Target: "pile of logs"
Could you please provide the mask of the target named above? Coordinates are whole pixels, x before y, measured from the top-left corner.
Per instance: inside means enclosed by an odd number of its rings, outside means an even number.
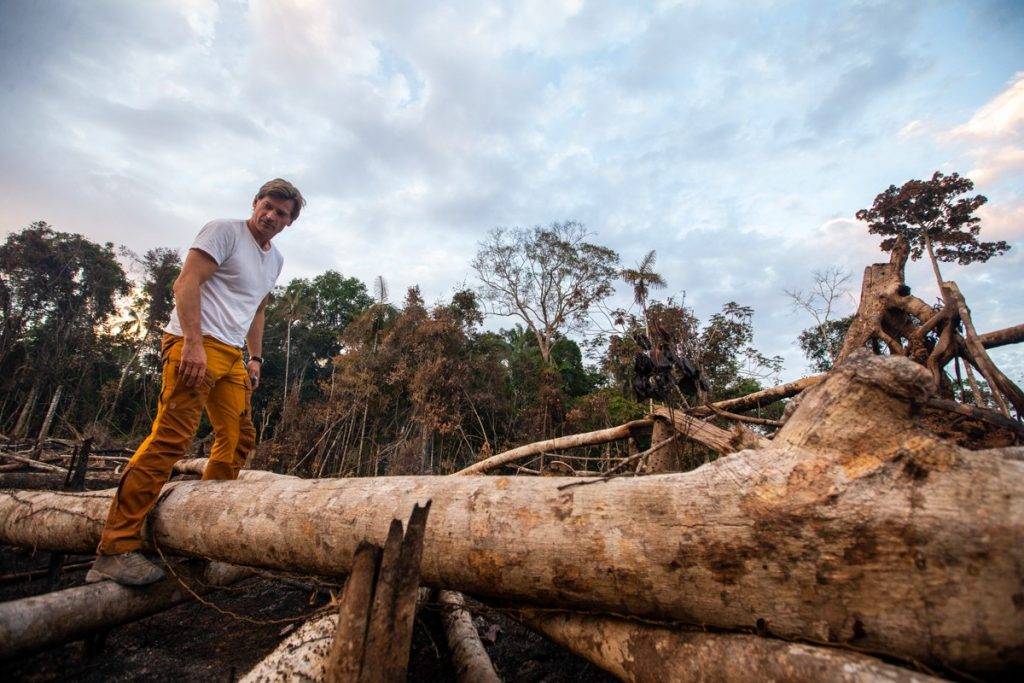
[[[300,574],[330,576],[350,571],[362,543],[384,545],[393,519],[404,519],[415,504],[432,501],[422,546],[420,583],[441,592],[452,651],[465,657],[457,666],[464,680],[497,680],[465,610],[465,595],[504,611],[624,680],[932,680],[932,676],[982,675],[1024,667],[1024,448],[968,450],[923,429],[917,416],[937,395],[930,370],[904,357],[881,357],[860,350],[826,376],[796,383],[785,391],[802,392],[795,408],[770,439],[759,425],[724,429],[702,418],[747,410],[765,397],[689,412],[657,410],[647,419],[607,430],[526,446],[482,461],[453,477],[414,476],[311,480],[247,471],[235,482],[178,481],[169,485],[149,520],[146,535],[162,553]],[[89,553],[95,548],[112,490],[73,493],[0,490],[0,543],[65,553]],[[124,600],[125,588],[79,588],[0,605],[0,658],[82,635],[79,628],[45,639],[90,602],[94,613],[109,610],[111,624],[128,618],[113,605]],[[594,477],[483,476],[528,455],[636,436],[651,429],[651,448]],[[338,620],[334,613],[299,628],[259,670],[262,676],[305,662],[293,679],[321,673]],[[626,477],[671,466],[674,448],[689,438],[721,456],[690,472]],[[170,589],[161,606],[177,600]]]

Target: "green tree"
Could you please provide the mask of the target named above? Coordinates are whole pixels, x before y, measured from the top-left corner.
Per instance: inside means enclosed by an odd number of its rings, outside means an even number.
[[[612,250],[587,241],[588,234],[583,225],[573,220],[530,229],[496,228],[480,246],[472,266],[482,284],[480,292],[483,299],[490,304],[490,314],[518,318],[534,336],[544,362],[549,364],[552,347],[558,336],[584,327],[590,307],[604,299],[613,292],[612,281],[617,274],[618,254]]]
[[[798,339],[800,346],[811,365],[811,369],[815,372],[827,372],[831,370],[841,348],[846,334],[855,316],[851,315],[841,318],[827,321],[804,330],[800,334]]]
[[[111,243],[97,244],[79,235],[55,231],[47,223],[39,221],[19,232],[10,234],[0,248],[0,293],[5,315],[3,349],[0,366],[5,366],[5,376],[23,384],[19,388],[23,392],[16,431],[25,431],[36,400],[57,383],[76,385],[68,394],[79,397],[80,404],[96,413],[99,401],[81,400],[81,388],[103,381],[94,362],[101,354],[97,353],[98,330],[116,311],[119,300],[130,293],[131,283],[117,259]],[[6,362],[15,345],[21,347],[19,366],[12,368]]]
[[[889,252],[901,241],[908,245],[911,259],[917,260],[927,253],[937,282],[941,292],[943,280],[938,262],[956,262],[962,265],[986,261],[993,256],[1005,253],[1010,247],[1005,241],[991,242],[979,242],[980,220],[974,212],[988,201],[983,195],[967,196],[975,187],[972,181],[954,172],[947,176],[937,171],[929,181],[910,180],[898,188],[894,185],[877,195],[871,207],[857,212],[856,217],[868,223],[869,233],[885,236],[880,248]]]

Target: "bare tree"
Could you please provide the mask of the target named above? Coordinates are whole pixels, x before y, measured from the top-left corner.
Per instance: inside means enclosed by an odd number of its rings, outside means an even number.
[[[809,290],[783,290],[790,299],[793,310],[802,310],[808,313],[814,321],[814,327],[801,333],[800,339],[801,345],[814,364],[816,370],[823,371],[830,369],[839,354],[846,329],[849,325],[849,320],[837,318],[837,309],[845,302],[854,303],[849,286],[852,276],[849,272],[834,266],[830,266],[823,270],[812,271],[813,285]]]
[[[496,228],[480,246],[472,266],[481,282],[481,298],[489,304],[488,312],[496,315],[521,319],[535,337],[544,361],[549,362],[552,345],[559,334],[583,328],[589,308],[608,296],[613,291],[612,281],[618,274],[619,257],[615,251],[586,241],[589,235],[582,224],[574,221],[552,224],[546,228]]]

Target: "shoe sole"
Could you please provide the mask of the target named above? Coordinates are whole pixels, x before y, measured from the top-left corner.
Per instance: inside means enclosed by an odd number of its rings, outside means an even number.
[[[86,583],[95,583],[108,580],[124,586],[135,587],[141,587],[153,584],[163,579],[167,575],[162,574],[152,580],[143,582],[131,582],[122,580],[94,569],[90,569],[85,578]]]

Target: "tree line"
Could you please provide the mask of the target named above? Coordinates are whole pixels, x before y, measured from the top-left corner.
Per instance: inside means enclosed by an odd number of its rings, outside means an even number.
[[[514,444],[620,424],[645,413],[648,398],[684,404],[741,396],[775,382],[783,359],[762,353],[754,344],[753,309],[732,300],[702,321],[681,297],[654,298],[653,292],[666,287],[653,250],[636,264],[624,267],[616,251],[595,243],[583,224],[569,221],[530,228],[496,228],[485,237],[470,265],[477,285],[454,292],[448,300],[427,304],[416,286],[394,301],[382,276],[368,284],[333,270],[278,286],[267,309],[262,382],[252,405],[261,443],[256,460],[277,470],[323,475],[447,472]],[[0,430],[12,440],[33,436],[52,411],[55,430],[71,437],[90,435],[131,442],[145,435],[155,411],[160,375],[157,341],[173,307],[172,285],[182,265],[178,250],[161,246],[139,255],[37,222],[7,236],[0,248],[0,383]],[[936,173],[930,180],[889,187],[858,215],[887,250],[906,244],[911,259],[927,258],[941,286],[940,261],[983,262],[1010,249],[1006,242],[981,242],[975,210],[986,201],[964,177]],[[815,371],[828,371],[836,358],[853,317],[840,315],[850,275],[832,268],[815,273],[812,289],[786,292],[796,308],[809,313],[814,323],[796,339]],[[619,284],[632,288],[633,300],[629,307],[612,308],[608,302]],[[483,329],[486,315],[511,323],[497,331]],[[986,383],[970,379],[974,400],[985,400]],[[922,343],[932,349],[939,340],[932,330]],[[965,386],[959,375],[950,386],[964,394]],[[202,426],[199,444],[209,437],[209,425]],[[876,353],[888,348],[872,339]]]
[[[700,366],[708,381],[708,395],[716,398],[745,393],[780,367],[781,359],[765,357],[753,347],[753,311],[732,301],[704,322],[682,300],[649,300],[651,284],[664,282],[653,270],[653,252],[640,270],[621,267],[617,252],[593,243],[582,224],[567,222],[529,229],[498,229],[485,238],[472,265],[480,286],[455,292],[449,300],[428,305],[415,286],[393,302],[382,277],[371,285],[333,270],[278,286],[267,309],[262,383],[254,398],[254,417],[262,441],[259,458],[278,468],[332,474],[441,470],[459,466],[514,443],[620,423],[645,412],[631,388],[637,333],[654,323],[669,332],[680,350]],[[5,396],[0,403],[0,431],[14,440],[35,435],[56,395],[54,432],[73,438],[89,435],[129,442],[143,437],[155,412],[160,376],[157,342],[173,306],[172,285],[182,265],[178,249],[161,246],[139,255],[110,243],[100,244],[39,221],[9,235],[0,247],[0,378]],[[612,310],[605,305],[619,281],[633,286],[640,308]],[[481,327],[487,314],[512,318],[512,324],[495,332]],[[199,439],[209,438],[209,426],[202,426]]]

